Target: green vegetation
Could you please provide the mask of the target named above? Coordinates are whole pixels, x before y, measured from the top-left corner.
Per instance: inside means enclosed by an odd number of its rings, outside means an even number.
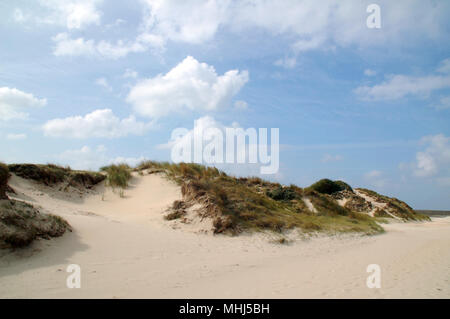
[[[188,164],[184,163],[176,164],[148,161],[140,164],[135,170],[139,171],[146,170],[153,172],[164,172],[169,179],[173,180],[182,186],[183,199],[187,203],[199,203],[203,205],[204,209],[201,216],[213,218],[214,233],[222,233],[237,234],[244,231],[260,231],[269,230],[277,232],[298,227],[305,232],[321,231],[330,233],[345,232],[359,232],[367,234],[374,234],[383,232],[382,228],[369,216],[351,211],[340,206],[331,198],[312,189],[304,190],[294,185],[285,187],[277,183],[268,182],[256,177],[248,178],[236,178],[228,175],[215,168],[194,164]],[[310,212],[302,200],[302,195],[310,198],[318,210],[317,214]],[[169,219],[178,218],[183,215],[183,210],[175,209]]]
[[[308,187],[307,189],[313,191],[315,191],[322,194],[330,194],[330,195],[337,192],[346,190],[349,191],[353,191],[351,187],[349,185],[342,181],[334,181],[327,179],[322,179]]]
[[[113,165],[102,167],[101,170],[102,171],[107,173],[107,184],[113,188],[118,187],[124,189],[128,186],[128,183],[131,178],[131,168],[126,164],[119,164],[117,165]]]
[[[96,181],[95,177],[97,173],[91,176],[89,173],[71,171],[69,168],[63,168],[53,165],[14,164],[8,166],[0,162],[0,249],[21,247],[29,245],[32,241],[38,238],[48,239],[52,237],[62,236],[66,230],[71,230],[70,226],[65,220],[58,216],[47,214],[42,214],[30,204],[24,202],[7,199],[6,191],[12,191],[7,184],[10,175],[10,171],[22,177],[32,179],[49,185],[65,181],[87,184],[86,177],[91,181]]]
[[[8,164],[9,171],[20,177],[27,179],[31,179],[49,186],[61,183],[67,183],[68,186],[90,188],[99,183],[105,179],[105,175],[95,172],[73,170],[69,167],[62,167],[57,165],[51,164],[44,165],[40,164]]]
[[[6,194],[7,186],[7,182],[9,178],[9,171],[8,166],[2,163],[0,163],[0,200],[4,199],[8,199],[7,195]]]
[[[67,230],[71,231],[71,228],[65,220],[58,216],[41,213],[31,205],[23,202],[11,200],[0,200],[0,248],[12,248],[23,247],[30,244],[34,240],[38,238],[48,239],[51,237],[58,237],[63,235]]]
[[[383,209],[388,211],[396,216],[405,220],[424,221],[428,221],[430,220],[429,216],[419,213],[414,210],[408,205],[404,202],[396,198],[393,198],[382,195],[374,191],[362,188],[358,188],[358,192],[359,191],[373,198],[377,201],[382,203],[386,203],[386,207]],[[392,217],[383,211],[375,213],[379,217]]]
[[[301,189],[300,191],[294,188],[296,187],[293,186],[289,187],[285,187],[279,186],[278,187],[274,189],[267,192],[267,196],[275,200],[280,201],[280,200],[287,201],[301,198]]]

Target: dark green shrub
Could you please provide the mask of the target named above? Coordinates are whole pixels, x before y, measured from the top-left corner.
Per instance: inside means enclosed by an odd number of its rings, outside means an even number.
[[[327,179],[322,179],[308,187],[308,190],[313,190],[323,194],[333,194],[333,193],[341,191],[346,190],[352,191],[352,189],[349,185],[344,182],[340,181],[334,181]]]
[[[273,190],[271,190],[267,192],[267,196],[268,196],[273,199],[278,201],[285,200],[290,200],[297,199],[298,197],[298,193],[293,189],[289,187],[283,187],[279,186]]]

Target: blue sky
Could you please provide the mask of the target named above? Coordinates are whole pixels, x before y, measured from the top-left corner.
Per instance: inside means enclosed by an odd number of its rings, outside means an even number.
[[[95,169],[112,161],[126,161],[132,164],[142,159],[170,160],[170,150],[160,146],[168,143],[173,129],[177,127],[192,129],[195,120],[209,119],[218,125],[280,129],[280,171],[268,179],[306,186],[321,178],[343,179],[356,187],[366,187],[404,200],[417,209],[450,209],[450,22],[450,3],[446,1],[249,1],[164,1],[39,0],[35,1],[1,1],[0,6],[0,140],[3,145],[0,160],[7,162],[52,162],[85,169]],[[373,2],[380,7],[381,28],[368,29],[366,7]],[[255,170],[248,166],[231,169],[231,173],[253,175]]]

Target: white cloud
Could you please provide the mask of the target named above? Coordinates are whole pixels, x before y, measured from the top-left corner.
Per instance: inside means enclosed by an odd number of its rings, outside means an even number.
[[[293,49],[295,53],[299,53],[316,49],[323,45],[324,41],[325,43],[325,38],[321,36],[318,36],[311,39],[302,39],[295,42],[292,46]]]
[[[44,124],[43,129],[45,136],[60,137],[77,138],[81,139],[94,137],[95,138],[112,138],[123,137],[129,135],[141,135],[151,128],[151,123],[138,122],[133,115],[124,119],[117,118],[110,109],[98,109],[84,116],[74,116],[61,119],[54,119],[49,121]]]
[[[270,130],[270,138],[266,135],[258,135],[262,132],[254,128],[243,129],[236,121],[228,126],[226,126],[217,121],[213,117],[205,116],[194,121],[194,125],[192,129],[178,128],[172,131],[171,138],[166,144],[158,145],[157,148],[162,149],[170,149],[172,162],[196,162],[205,165],[212,165],[229,173],[236,175],[244,175],[248,176],[265,175],[269,174],[273,177],[280,177],[278,172],[279,166],[279,143],[277,136],[274,140],[273,130]],[[268,157],[264,156],[265,153]]]
[[[28,117],[28,115],[25,111],[33,108],[42,107],[47,104],[47,100],[34,97],[33,94],[24,92],[19,90],[15,88],[4,87],[0,87],[0,119],[5,121],[13,119],[23,119]]]
[[[143,161],[147,159],[143,156],[139,157],[123,157],[119,156],[112,159],[109,158],[107,154],[107,148],[103,145],[99,145],[94,148],[88,146],[84,146],[79,149],[67,150],[62,153],[56,157],[57,160],[63,162],[64,165],[70,165],[74,169],[81,169],[98,170],[100,167],[113,164],[117,164],[126,163],[132,167],[136,166]]]
[[[450,138],[442,134],[431,136],[426,136],[421,139],[421,144],[426,146],[425,150],[421,151],[416,154],[416,162],[414,166],[414,172],[416,176],[425,177],[430,177],[438,175],[440,178],[449,177],[450,173]]]
[[[54,56],[87,56],[101,58],[117,59],[125,56],[131,53],[135,53],[147,51],[150,48],[161,49],[162,45],[162,39],[156,36],[149,34],[140,35],[136,40],[126,42],[122,40],[118,40],[115,44],[103,40],[98,42],[92,39],[86,40],[82,37],[72,39],[68,33],[60,33],[52,38],[55,45],[53,52]]]
[[[444,96],[439,99],[439,103],[431,106],[438,110],[450,109],[450,96]]]
[[[124,78],[137,78],[138,76],[138,72],[134,70],[130,69],[126,69],[123,75]]]
[[[84,40],[84,38],[71,39],[67,33],[60,33],[51,39],[56,43],[53,53],[56,56],[71,56],[86,55],[90,56],[96,54],[96,49],[95,44],[93,40]]]
[[[143,80],[137,83],[130,91],[127,101],[133,105],[134,111],[141,115],[154,118],[158,118],[176,112],[184,110],[213,111],[227,107],[231,105],[231,100],[247,82],[249,78],[247,71],[231,70],[222,75],[218,75],[213,66],[210,66],[205,63],[201,63],[189,55],[181,62],[166,74]]]
[[[18,134],[17,134],[9,133],[11,134],[7,134],[6,139],[9,140],[22,140],[27,138],[27,135],[22,133]]]
[[[358,2],[327,0],[318,1],[314,0],[287,0],[283,1],[273,0],[260,1],[250,0],[211,0],[183,2],[176,0],[144,0],[148,10],[145,22],[147,29],[172,41],[192,43],[203,43],[212,39],[218,32],[225,30],[236,32],[253,29],[261,29],[275,35],[290,35],[293,39],[293,49],[298,52],[315,49],[329,45],[347,46],[352,44],[367,45],[389,42],[393,43],[407,34],[412,37],[434,37],[445,36],[441,30],[445,30],[446,15],[448,4],[441,2],[430,3],[426,1],[414,0],[408,2],[408,7],[406,11],[403,3],[397,1],[381,0],[377,3],[382,7],[382,15],[384,32],[374,32],[366,27],[366,8],[369,3],[363,2]]]
[[[96,79],[95,84],[96,84],[108,90],[108,91],[112,91],[112,87],[109,84],[106,78],[103,77],[101,78]]]
[[[248,107],[248,103],[244,101],[240,100],[239,100],[234,103],[234,105],[235,109],[242,110],[246,110]]]
[[[418,76],[396,75],[388,75],[386,80],[382,83],[371,86],[361,86],[355,89],[354,93],[359,96],[363,100],[395,100],[410,96],[428,97],[433,91],[450,88],[450,75],[432,75]],[[450,58],[441,62],[440,70],[449,63],[450,67]],[[375,75],[372,70],[365,70],[365,75]]]
[[[15,22],[22,23],[28,20],[29,18],[29,16],[28,15],[24,15],[23,11],[19,8],[16,8],[14,11],[13,17]]]
[[[427,1],[409,0],[407,11],[400,1],[379,0],[379,4],[382,8],[383,32],[376,32],[366,27],[366,8],[368,4],[363,2],[353,3],[349,1],[324,0],[320,1],[312,0],[267,0],[263,1],[251,0],[198,0],[186,2],[175,0],[140,0],[144,7],[144,18],[139,29],[141,33],[135,40],[119,41],[115,44],[104,41],[95,44],[98,56],[120,58],[130,53],[143,52],[150,49],[163,50],[168,41],[196,44],[202,44],[213,39],[220,32],[230,32],[238,34],[254,30],[262,31],[277,37],[284,36],[290,40],[292,53],[296,55],[306,51],[350,46],[369,47],[387,43],[396,44],[407,35],[410,40],[428,38],[445,40],[448,36],[445,27],[449,5],[443,1],[431,4]],[[88,0],[64,1],[46,0],[58,13],[48,21],[59,20],[65,21],[68,28],[81,28],[86,25],[99,23],[101,14],[97,7],[102,2],[96,1],[92,5]],[[290,57],[283,65],[292,66],[294,59]],[[78,38],[83,42],[97,42],[89,39]],[[88,54],[89,51],[77,51],[77,55]]]
[[[101,16],[102,15],[98,8],[98,7],[104,1],[100,0],[40,0],[39,2],[43,7],[48,9],[49,13],[45,18],[38,18],[38,22],[52,24],[64,25],[69,29],[81,29],[91,24],[98,25],[100,24]]]
[[[194,129],[203,132],[208,129],[212,128],[216,128],[222,131],[227,127],[217,121],[211,116],[205,116],[200,118],[199,118],[194,121],[194,127],[181,137],[176,137],[175,139],[171,138],[166,144],[160,144],[156,147],[159,149],[168,149],[172,148],[176,144],[185,147],[188,145],[193,145],[194,137]]]
[[[372,76],[374,76],[378,73],[375,71],[370,69],[366,69],[365,71],[364,69],[364,75],[371,77]]]
[[[115,158],[108,163],[113,164],[123,164],[123,163],[127,164],[132,167],[135,167],[142,162],[146,160],[146,158],[142,156],[140,157],[120,157],[120,156]]]
[[[362,100],[394,100],[413,95],[418,96],[427,96],[434,91],[450,87],[450,76],[443,76],[433,75],[421,77],[417,77],[401,75],[392,75],[385,82],[372,86],[362,86],[357,88],[355,92]]]
[[[88,146],[84,146],[79,149],[69,150],[65,151],[61,154],[57,156],[58,160],[63,162],[64,165],[70,165],[71,168],[76,169],[83,169],[96,170],[105,165],[108,161],[106,154],[106,148],[102,145],[100,145],[94,149]]]
[[[339,161],[343,160],[343,157],[340,155],[334,155],[326,154],[322,157],[321,162],[326,163]]]
[[[287,69],[291,69],[295,67],[297,65],[297,61],[295,57],[289,57],[291,58],[286,57],[286,58],[279,59],[276,61],[275,61],[274,65],[282,67]]]
[[[147,5],[147,15],[145,23],[147,28],[169,40],[186,42],[199,44],[212,38],[216,33],[220,25],[226,21],[229,17],[230,1],[198,1],[188,2],[172,0],[146,0],[142,1]]]
[[[446,58],[448,59],[443,60],[437,70],[438,72],[443,73],[450,73],[450,58]]]

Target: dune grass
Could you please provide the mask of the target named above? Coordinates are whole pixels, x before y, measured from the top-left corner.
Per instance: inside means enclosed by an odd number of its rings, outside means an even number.
[[[402,201],[396,198],[392,197],[388,197],[371,190],[362,188],[358,188],[357,190],[373,198],[377,201],[382,203],[386,203],[386,208],[384,209],[405,220],[422,221],[427,221],[431,220],[429,216],[420,213],[412,209],[409,205]],[[376,214],[377,217],[391,217],[391,216],[382,211],[377,211]]]
[[[61,236],[67,231],[71,231],[71,227],[63,218],[54,215],[41,213],[31,205],[20,201],[8,200],[0,200],[0,249],[25,247],[38,238],[48,239],[52,237],[57,237]]]
[[[124,189],[128,186],[129,181],[131,178],[131,167],[126,164],[115,164],[103,167],[100,170],[107,173],[107,185],[113,188],[117,188],[116,187]]]
[[[106,178],[103,174],[96,172],[76,170],[73,170],[69,167],[64,167],[53,164],[8,164],[9,171],[20,177],[27,179],[31,179],[35,181],[49,186],[64,182],[71,186],[78,187],[83,187],[90,188],[104,180]]]
[[[305,190],[294,185],[286,187],[276,183],[265,181],[257,177],[245,178],[238,178],[230,176],[213,167],[206,167],[201,165],[184,163],[176,164],[146,161],[136,167],[137,171],[148,170],[155,171],[163,171],[169,179],[173,180],[182,186],[182,193],[185,201],[202,203],[205,208],[204,216],[213,218],[214,232],[236,234],[245,231],[268,231],[281,232],[288,229],[298,228],[305,232],[313,232],[317,231],[330,233],[355,232],[370,234],[375,234],[383,232],[383,228],[377,224],[375,220],[369,216],[353,212],[340,206],[331,198],[312,189]],[[309,197],[318,210],[317,214],[310,212],[302,200],[303,195]]]
[[[21,201],[11,200],[6,196],[7,183],[10,176],[8,166],[0,162],[0,248],[14,248],[26,246],[36,239],[41,238],[49,239],[51,237],[57,237],[63,235],[66,231],[71,229],[68,223],[61,217],[49,214],[42,214],[30,204]]]

